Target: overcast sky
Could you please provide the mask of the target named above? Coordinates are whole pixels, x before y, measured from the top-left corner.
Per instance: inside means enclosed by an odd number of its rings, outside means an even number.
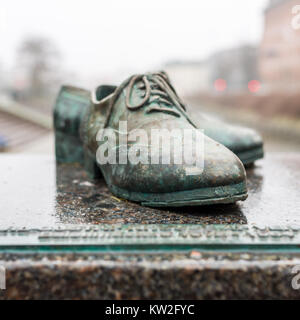
[[[254,43],[259,41],[262,35],[263,19],[263,10],[267,4],[267,0],[150,0],[119,0],[75,0],[1,0],[0,7],[0,63],[8,68],[14,63],[15,55],[15,50],[25,37],[34,35],[48,37],[54,41],[62,54],[65,68],[85,77],[97,77],[103,79],[134,72],[140,72],[159,67],[162,63],[172,60],[200,60],[216,50],[246,43]]]

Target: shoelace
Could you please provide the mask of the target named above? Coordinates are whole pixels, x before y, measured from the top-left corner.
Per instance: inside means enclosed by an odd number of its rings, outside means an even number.
[[[104,127],[104,129],[108,125],[114,104],[120,94],[125,88],[128,85],[126,93],[126,107],[131,110],[136,110],[144,106],[145,104],[157,101],[157,105],[151,105],[146,109],[146,113],[154,112],[155,111],[168,113],[178,117],[184,115],[189,122],[193,124],[187,115],[185,110],[186,110],[184,105],[171,84],[167,76],[164,72],[158,72],[158,73],[134,75],[121,84],[116,90],[108,108],[108,112]],[[142,80],[142,84],[137,88],[141,90],[145,89],[145,94],[142,98],[142,101],[136,105],[130,105],[130,99],[135,85]],[[161,106],[161,102],[167,106],[165,107]]]
[[[175,116],[180,117],[181,113],[177,110],[179,109],[169,108],[175,105],[181,109],[185,109],[175,92],[170,86],[167,78],[165,78],[165,75],[161,73],[156,73],[148,77],[145,75],[137,75],[132,77],[130,81],[127,89],[126,98],[126,104],[127,108],[131,110],[135,110],[140,108],[146,104],[149,103],[157,102],[157,104],[151,105],[146,109],[146,113],[150,113],[154,111],[161,112],[165,112],[171,114]],[[130,98],[134,89],[134,86],[140,81],[142,81],[142,84],[138,86],[138,89],[143,90],[145,89],[145,93],[144,97],[141,96],[142,100],[140,103],[134,106],[130,104]],[[161,106],[162,102],[166,107]]]

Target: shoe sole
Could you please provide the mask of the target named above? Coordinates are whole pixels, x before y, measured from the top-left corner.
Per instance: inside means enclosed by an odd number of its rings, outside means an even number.
[[[246,151],[238,152],[235,153],[241,161],[242,161],[243,165],[249,165],[253,164],[256,160],[262,159],[264,156],[264,154],[263,147],[257,147]]]
[[[108,186],[109,190],[118,197],[135,202],[141,203],[141,205],[149,207],[173,207],[194,206],[198,206],[218,204],[227,204],[234,203],[238,201],[244,201],[247,197],[246,184],[244,182],[233,185],[196,189],[192,190],[181,191],[166,193],[145,193],[125,190],[114,185]]]

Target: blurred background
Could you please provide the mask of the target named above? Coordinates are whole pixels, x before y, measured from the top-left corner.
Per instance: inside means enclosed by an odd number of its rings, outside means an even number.
[[[228,0],[193,1],[159,0],[144,1],[132,0],[123,1],[79,0],[75,1],[63,0],[28,0],[24,1],[10,0],[1,0],[0,7],[0,152],[35,153],[53,153],[52,111],[56,96],[61,85],[68,84],[90,89],[100,84],[118,84],[133,73],[161,70],[167,71],[176,89],[196,115],[201,112],[258,129],[264,137],[267,151],[300,151],[300,0],[254,0],[250,1]]]

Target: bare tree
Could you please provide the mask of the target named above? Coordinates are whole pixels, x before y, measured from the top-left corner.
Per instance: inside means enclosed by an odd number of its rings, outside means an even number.
[[[37,97],[44,96],[51,88],[53,84],[57,81],[60,57],[60,55],[55,45],[48,39],[44,38],[33,37],[25,40],[21,45],[17,53],[17,66],[25,73],[28,84],[30,95]]]

